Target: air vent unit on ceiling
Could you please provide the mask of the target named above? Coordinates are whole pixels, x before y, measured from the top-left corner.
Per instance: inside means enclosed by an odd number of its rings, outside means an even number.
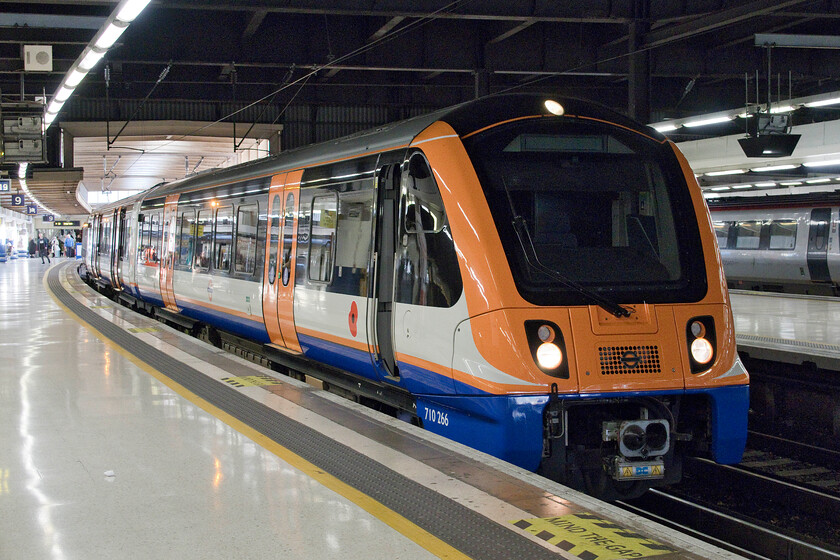
[[[24,71],[35,71],[48,72],[53,70],[53,65],[52,46],[46,45],[24,45]]]

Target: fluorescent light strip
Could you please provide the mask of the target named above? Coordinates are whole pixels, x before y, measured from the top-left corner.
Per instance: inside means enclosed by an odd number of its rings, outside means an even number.
[[[751,184],[745,184],[741,185],[732,185],[731,189],[737,189],[735,190],[744,189],[748,189],[753,187],[753,185]]]
[[[827,166],[840,165],[840,159],[835,159],[831,160],[815,161],[809,162],[805,162],[802,164],[806,167],[816,167]]]
[[[28,166],[28,163],[21,163],[19,166],[18,179],[22,189],[28,198],[38,206],[44,210],[44,211],[57,217],[62,215],[53,211],[42,203],[30,192],[26,183],[25,177]]]
[[[819,107],[835,104],[840,104],[840,96],[811,102],[809,102],[804,104],[805,106],[810,108]]]
[[[786,170],[795,169],[798,165],[787,164],[782,165],[770,166],[765,167],[751,168],[751,171],[756,172],[765,172]]]
[[[780,182],[779,184],[783,186],[800,186],[804,183],[801,181],[792,181],[790,182]]]
[[[732,169],[730,170],[714,171],[705,173],[705,176],[722,176],[740,174],[746,173],[746,170],[742,169]]]
[[[831,182],[831,178],[817,178],[819,179],[814,179],[804,181],[808,184],[819,184]]]
[[[672,131],[677,129],[678,127],[676,124],[667,123],[651,127],[657,131],[661,133]]]
[[[775,187],[777,183],[773,182],[762,182],[760,183],[756,183],[755,186],[758,187]]]
[[[709,190],[714,191],[716,192],[719,191],[723,191],[730,190],[730,187],[728,186],[723,186],[721,187],[714,187]]]
[[[731,121],[732,117],[728,115],[724,115],[726,116],[721,116],[704,119],[682,123],[684,127],[696,127],[726,122]]]
[[[116,19],[126,23],[131,23],[148,4],[151,0],[129,0],[120,10],[117,14]]]

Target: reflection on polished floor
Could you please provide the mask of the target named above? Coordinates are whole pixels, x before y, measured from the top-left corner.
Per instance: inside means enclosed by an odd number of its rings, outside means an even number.
[[[429,552],[351,502],[330,490],[170,389],[77,322],[48,296],[42,282],[48,267],[36,259],[22,259],[0,265],[0,477],[0,557],[4,560],[76,559],[355,558],[433,558]]]

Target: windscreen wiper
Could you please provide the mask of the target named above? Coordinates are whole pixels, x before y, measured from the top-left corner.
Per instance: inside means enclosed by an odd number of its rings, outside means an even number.
[[[533,269],[547,275],[561,283],[565,287],[575,291],[587,298],[617,318],[629,317],[633,311],[591,290],[564,276],[555,270],[541,263],[527,228],[527,222],[521,215],[517,213],[505,181],[502,179],[503,184],[513,217],[513,227],[528,264]]]

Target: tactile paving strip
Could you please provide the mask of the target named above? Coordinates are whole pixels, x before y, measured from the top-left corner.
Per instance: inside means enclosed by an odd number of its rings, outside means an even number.
[[[72,312],[116,344],[195,394],[345,483],[357,489],[468,556],[491,560],[557,559],[557,553],[543,547],[494,522],[472,510],[429,489],[340,443],[251,399],[235,390],[207,377],[199,371],[176,360],[138,339],[89,309],[69,294],[60,283],[59,275],[63,266],[50,269],[47,284],[58,300]]]

